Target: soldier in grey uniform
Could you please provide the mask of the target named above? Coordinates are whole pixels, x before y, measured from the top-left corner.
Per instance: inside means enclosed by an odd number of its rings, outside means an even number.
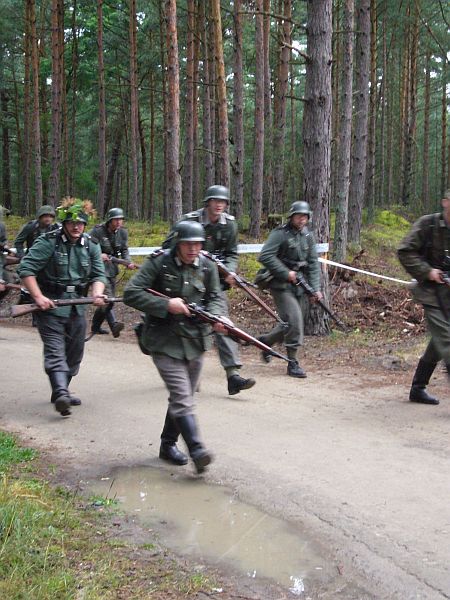
[[[54,222],[56,216],[55,209],[49,205],[43,205],[38,209],[35,219],[25,224],[19,232],[15,240],[14,245],[16,249],[16,253],[19,258],[23,257],[25,253],[24,244],[26,244],[27,251],[31,248],[37,238],[42,234],[60,228],[59,224]]]
[[[442,359],[450,376],[450,281],[446,278],[450,278],[450,190],[447,190],[441,202],[442,212],[423,216],[415,222],[411,230],[402,242],[398,250],[399,260],[408,273],[418,281],[413,288],[413,298],[423,305],[426,319],[431,339],[417,366],[413,379],[409,397],[410,401],[419,403],[437,405],[440,401],[426,392],[426,388],[438,362]]]
[[[180,432],[183,437],[198,473],[202,472],[212,459],[200,440],[197,423],[194,413],[194,396],[199,380],[205,351],[211,346],[211,330],[209,326],[198,322],[192,318],[186,304],[191,302],[200,304],[213,314],[220,315],[222,306],[220,299],[221,292],[217,268],[210,260],[200,254],[205,238],[204,228],[198,222],[179,222],[173,233],[172,249],[160,250],[148,257],[139,272],[132,277],[124,291],[124,303],[145,313],[145,322],[140,341],[141,348],[152,357],[155,365],[169,392],[169,405],[161,437],[160,458],[176,465],[185,465],[189,459],[175,446]],[[159,298],[147,292],[146,287],[163,293],[171,298]],[[219,332],[226,332],[219,323],[214,329]]]
[[[37,325],[44,347],[44,368],[49,378],[52,390],[51,402],[62,416],[70,416],[70,406],[82,404],[80,400],[69,393],[70,380],[78,373],[83,355],[86,325],[83,305],[55,307],[52,299],[63,298],[78,298],[84,296],[88,286],[92,284],[92,295],[96,306],[105,305],[103,293],[106,280],[100,248],[84,231],[88,217],[80,200],[70,205],[57,209],[63,228],[41,235],[35,242],[30,250],[21,261],[18,271],[23,284],[41,310],[37,314]]]
[[[204,207],[182,216],[182,220],[198,222],[205,228],[205,250],[220,259],[231,273],[236,272],[238,259],[237,244],[237,225],[235,217],[226,212],[229,202],[229,188],[219,185],[213,185],[207,189],[204,199]],[[239,375],[239,371],[242,365],[239,354],[238,344],[227,336],[216,334],[216,340],[220,361],[226,373],[228,385],[228,393],[233,396],[243,390],[251,388],[255,383],[254,378],[244,378]],[[235,285],[233,275],[231,275],[220,279],[222,289],[221,298],[222,307],[221,314],[228,316],[228,306],[226,290]],[[173,240],[174,229],[163,244],[163,248],[169,248]]]
[[[119,272],[118,265],[110,259],[115,258],[119,258],[128,262],[127,269],[136,269],[137,267],[131,260],[128,247],[128,232],[123,226],[125,216],[122,208],[111,208],[107,213],[105,222],[94,227],[90,232],[91,238],[100,245],[102,259],[104,263],[107,280],[105,291],[108,296],[115,297],[116,287],[116,278]],[[105,308],[99,308],[95,311],[92,321],[91,332],[97,334],[108,334],[107,330],[103,329],[101,325],[106,318],[114,338],[118,338],[124,327],[123,323],[117,320],[113,308],[113,304],[111,303]]]
[[[270,346],[278,342],[284,342],[289,360],[287,374],[292,377],[305,378],[306,374],[299,364],[297,358],[298,347],[303,344],[304,330],[303,316],[301,303],[304,292],[303,288],[295,285],[297,278],[297,272],[302,272],[315,293],[315,298],[321,300],[322,296],[320,289],[320,267],[316,250],[316,243],[312,232],[308,227],[308,223],[312,215],[309,204],[303,201],[296,201],[291,205],[288,215],[288,222],[278,227],[271,232],[262,249],[259,260],[265,267],[257,274],[257,280],[265,280],[273,298],[279,314],[288,327],[278,324],[267,334],[258,338],[264,343]],[[264,359],[269,362],[270,356],[263,354]]]

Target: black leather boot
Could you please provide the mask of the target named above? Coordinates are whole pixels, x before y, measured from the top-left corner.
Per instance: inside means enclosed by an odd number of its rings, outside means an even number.
[[[292,377],[301,378],[306,378],[307,376],[305,372],[300,366],[297,360],[295,360],[291,359],[288,364],[287,369],[287,374]]]
[[[199,474],[205,471],[206,467],[211,463],[213,459],[211,454],[205,449],[200,440],[195,415],[187,415],[174,418],[175,425],[180,432],[188,448],[190,456],[195,464],[196,469]]]
[[[242,390],[249,389],[255,385],[255,380],[251,378],[245,379],[236,374],[228,377],[228,391],[229,395],[233,395],[237,394]]]
[[[434,405],[439,405],[439,400],[430,395],[426,392],[426,388],[436,367],[436,363],[427,363],[420,359],[414,375],[409,396],[409,400],[412,402]]]
[[[120,336],[120,332],[124,329],[124,323],[116,320],[114,312],[112,310],[108,310],[106,314],[106,318],[114,338],[118,338]]]
[[[95,334],[101,335],[105,335],[109,333],[106,329],[102,328],[101,326],[105,318],[105,314],[103,310],[97,308],[93,316],[91,327],[91,332]]]
[[[60,413],[62,417],[71,415],[70,408],[70,398],[68,390],[68,376],[67,372],[51,372],[48,374],[52,389],[52,403],[54,403],[56,411]]]
[[[161,443],[160,447],[159,458],[172,464],[180,466],[188,463],[188,457],[176,447],[176,443],[178,439],[179,433],[173,420],[167,410],[164,426],[161,435]]]
[[[81,399],[75,396],[68,390],[69,395],[70,399],[70,404],[73,406],[78,406],[82,404]],[[72,378],[72,377],[70,374],[68,377],[68,386],[70,385]]]

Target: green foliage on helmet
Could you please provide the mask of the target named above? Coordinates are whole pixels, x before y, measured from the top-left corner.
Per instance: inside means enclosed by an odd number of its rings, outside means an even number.
[[[306,214],[310,219],[312,216],[312,212],[309,203],[305,201],[296,201],[294,202],[293,202],[290,208],[288,213],[288,217],[291,217],[296,214]]]
[[[108,222],[113,219],[125,219],[125,217],[124,213],[122,209],[117,207],[116,207],[109,209],[106,215],[106,222]]]
[[[174,239],[176,244],[180,242],[188,241],[191,242],[198,242],[196,241],[205,242],[205,234],[203,226],[199,223],[195,221],[181,221],[176,225],[174,235]]]
[[[82,200],[78,198],[70,197],[64,197],[61,205],[56,208],[56,212],[58,220],[63,223],[69,221],[78,221],[87,224],[90,216],[94,216],[95,212],[91,200]]]
[[[226,201],[229,205],[230,197],[230,193],[228,188],[224,186],[220,185],[214,185],[209,187],[206,191],[204,199],[205,204],[211,199],[218,199]]]

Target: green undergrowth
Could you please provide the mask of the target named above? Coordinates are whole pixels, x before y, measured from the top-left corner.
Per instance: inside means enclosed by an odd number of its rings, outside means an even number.
[[[0,478],[0,598],[11,600],[104,600],[120,598],[135,599],[183,598],[186,594],[202,590],[208,595],[215,580],[204,574],[190,573],[180,568],[179,564],[157,548],[153,541],[137,545],[122,539],[116,534],[117,527],[112,528],[112,519],[120,515],[112,502],[100,498],[85,500],[61,486],[52,486],[39,470],[39,466],[29,462],[37,456],[34,450],[20,447],[11,435],[0,432],[1,473]]]

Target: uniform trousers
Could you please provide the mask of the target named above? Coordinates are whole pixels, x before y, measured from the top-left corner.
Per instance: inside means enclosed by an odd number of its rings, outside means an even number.
[[[203,364],[204,358],[203,354],[191,360],[183,359],[177,359],[164,354],[152,353],[153,361],[169,392],[169,406],[168,410],[171,417],[175,419],[182,416],[190,415],[194,413],[194,395],[198,385]]]
[[[276,325],[269,333],[264,335],[264,342],[271,346],[275,344],[284,342],[285,348],[297,348],[303,344],[304,334],[304,323],[301,303],[303,302],[302,296],[297,296],[286,290],[281,290],[271,289],[271,294],[274,300],[279,316],[288,326],[286,327],[281,324]]]
[[[221,365],[224,369],[235,368],[240,368],[242,364],[239,353],[238,344],[227,335],[215,333],[215,338]],[[222,290],[220,297],[220,312],[221,316],[229,317],[227,296],[226,292]]]
[[[430,334],[431,334],[431,339],[421,359],[426,363],[435,364],[442,360],[446,365],[450,365],[450,324],[440,308],[427,305],[424,305],[425,316]],[[448,310],[450,311],[450,306]]]
[[[44,356],[44,368],[46,373],[57,372],[67,372],[71,378],[77,374],[83,357],[86,331],[86,320],[84,314],[80,315],[73,306],[71,312],[68,317],[57,316],[48,311],[40,311],[36,313],[37,326],[44,346],[43,350]]]

